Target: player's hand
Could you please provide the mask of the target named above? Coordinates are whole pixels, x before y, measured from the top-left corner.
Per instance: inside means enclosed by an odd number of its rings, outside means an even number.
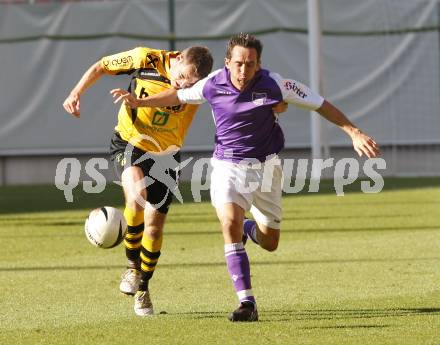
[[[66,99],[63,104],[64,109],[69,113],[79,118],[80,116],[80,95],[77,93],[71,93]]]
[[[288,103],[287,103],[283,101],[276,104],[276,105],[272,107],[273,112],[277,114],[286,112],[288,108]]]
[[[123,89],[114,89],[110,91],[111,96],[112,95],[115,104],[121,101],[125,104],[129,106],[131,108],[136,108],[141,106],[141,104],[140,100],[127,91]]]
[[[353,147],[360,157],[364,154],[369,158],[374,158],[380,155],[380,150],[378,144],[370,137],[359,130],[356,130],[351,136],[353,143]]]

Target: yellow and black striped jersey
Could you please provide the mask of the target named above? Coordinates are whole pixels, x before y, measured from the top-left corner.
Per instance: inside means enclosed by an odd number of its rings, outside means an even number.
[[[134,109],[122,104],[118,114],[118,122],[115,128],[122,138],[142,150],[154,153],[175,151],[181,148],[188,129],[193,119],[198,106],[189,104],[160,108],[141,107]],[[108,74],[128,74],[132,75],[129,91],[140,98],[146,97],[152,94],[156,94],[167,89],[171,88],[170,79],[170,59],[176,56],[180,53],[140,47],[131,50],[102,58],[100,64]]]

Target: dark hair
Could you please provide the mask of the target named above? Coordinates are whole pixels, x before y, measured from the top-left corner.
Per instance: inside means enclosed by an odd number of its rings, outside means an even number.
[[[257,53],[257,58],[260,62],[263,46],[260,40],[259,41],[256,37],[249,34],[243,33],[238,33],[240,34],[233,35],[229,40],[229,41],[227,45],[226,58],[230,60],[232,51],[235,46],[240,46],[246,48],[253,48],[255,49]]]
[[[203,78],[207,76],[211,72],[213,65],[213,58],[208,48],[204,46],[192,46],[185,49],[182,53],[185,63],[193,65],[195,69],[196,73],[199,78]]]

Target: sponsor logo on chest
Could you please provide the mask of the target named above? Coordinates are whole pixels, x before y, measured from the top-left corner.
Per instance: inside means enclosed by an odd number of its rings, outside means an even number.
[[[266,103],[267,99],[267,93],[263,92],[253,92],[252,95],[252,103],[257,106],[260,106]]]

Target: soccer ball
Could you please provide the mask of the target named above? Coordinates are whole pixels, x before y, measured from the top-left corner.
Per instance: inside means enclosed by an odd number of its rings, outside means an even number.
[[[106,206],[92,210],[85,222],[85,233],[87,238],[92,245],[102,248],[113,248],[123,241],[127,228],[127,224],[121,211],[113,207],[107,206]]]

